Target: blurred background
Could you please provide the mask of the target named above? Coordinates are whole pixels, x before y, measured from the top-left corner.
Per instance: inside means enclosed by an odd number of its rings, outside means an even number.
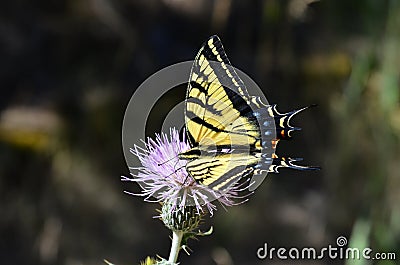
[[[44,264],[86,265],[103,264],[104,258],[118,265],[137,264],[148,255],[168,256],[170,245],[169,232],[159,220],[155,219],[157,204],[143,203],[142,198],[125,195],[122,190],[140,191],[135,184],[120,182],[120,176],[129,174],[122,151],[121,132],[124,111],[135,89],[150,75],[168,65],[187,60],[193,60],[202,43],[211,35],[219,34],[232,64],[245,72],[262,87],[270,103],[277,103],[280,110],[284,111],[314,103],[319,105],[298,116],[293,123],[303,128],[292,141],[280,143],[278,154],[304,158],[304,164],[322,166],[319,172],[299,172],[284,170],[279,174],[269,176],[247,203],[225,210],[220,208],[214,217],[205,219],[204,230],[214,226],[213,235],[188,242],[194,252],[189,256],[182,252],[180,258],[181,264],[247,265],[252,264],[287,264],[291,262],[276,260],[258,260],[256,250],[267,242],[269,247],[324,247],[329,244],[336,246],[337,236],[346,236],[353,247],[370,246],[374,251],[397,252],[400,245],[400,1],[378,0],[350,1],[276,0],[250,1],[228,0],[138,0],[101,0],[41,1],[14,0],[0,4],[0,215],[0,264]],[[164,98],[151,118],[147,132],[150,137],[160,129],[160,115],[184,98],[185,90],[177,91]],[[396,261],[348,261],[342,260],[296,261],[291,264],[399,264],[400,252]]]

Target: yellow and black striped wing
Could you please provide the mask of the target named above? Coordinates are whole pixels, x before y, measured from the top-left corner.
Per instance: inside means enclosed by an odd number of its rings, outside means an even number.
[[[225,53],[220,40],[217,36],[212,36],[201,48],[194,62],[190,77],[186,99],[185,117],[186,131],[190,142],[193,148],[192,153],[196,159],[189,161],[186,167],[189,174],[198,182],[215,188],[219,190],[229,186],[233,181],[245,175],[252,173],[253,169],[260,159],[261,143],[260,126],[250,105],[250,98],[243,83],[231,65]],[[190,150],[187,157],[189,158]]]

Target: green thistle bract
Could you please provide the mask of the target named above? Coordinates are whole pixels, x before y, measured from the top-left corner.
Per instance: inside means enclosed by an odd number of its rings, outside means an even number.
[[[202,214],[199,214],[195,206],[187,206],[174,210],[171,204],[168,201],[163,204],[161,211],[160,217],[166,226],[168,228],[173,231],[191,232],[198,227],[202,219]]]

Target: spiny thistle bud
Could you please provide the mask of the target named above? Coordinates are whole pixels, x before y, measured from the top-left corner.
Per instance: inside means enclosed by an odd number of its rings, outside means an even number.
[[[173,231],[191,232],[198,227],[202,219],[202,214],[197,211],[196,206],[190,206],[190,205],[182,207],[175,208],[172,204],[168,202],[163,203],[160,216],[166,227]]]

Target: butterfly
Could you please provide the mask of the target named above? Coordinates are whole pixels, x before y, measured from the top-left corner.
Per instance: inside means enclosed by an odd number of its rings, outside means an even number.
[[[179,154],[179,159],[187,160],[186,169],[189,175],[197,182],[217,191],[224,191],[242,178],[269,172],[278,173],[279,168],[289,168],[301,170],[313,170],[318,168],[298,165],[293,162],[300,160],[276,156],[275,152],[278,142],[283,139],[289,139],[292,132],[300,129],[289,125],[293,116],[310,106],[285,113],[278,112],[276,105],[269,105],[263,102],[260,96],[250,96],[244,83],[230,63],[218,36],[213,35],[202,46],[197,55],[192,66],[187,91],[185,103],[185,132],[191,148]]]

